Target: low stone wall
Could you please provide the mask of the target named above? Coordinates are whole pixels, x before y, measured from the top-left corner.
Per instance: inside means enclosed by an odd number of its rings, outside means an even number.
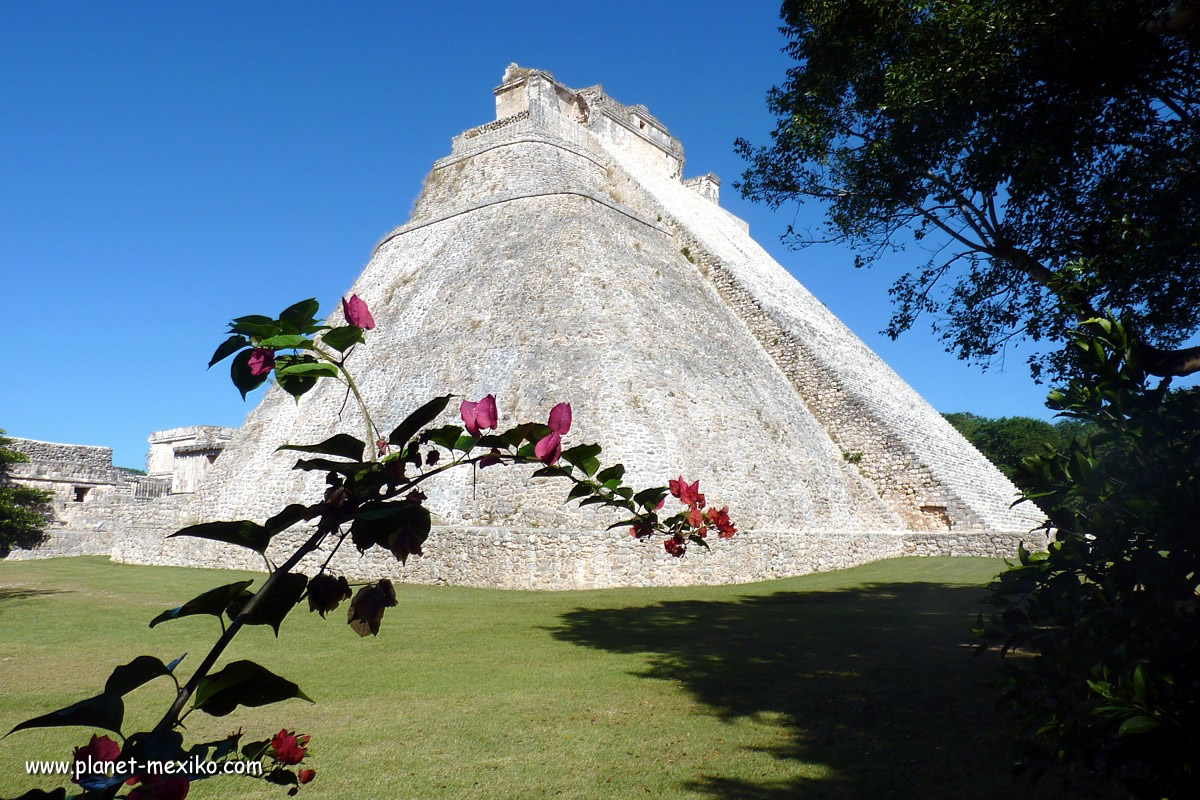
[[[666,554],[660,540],[636,541],[621,531],[564,531],[533,528],[434,527],[422,557],[412,557],[406,566],[397,563],[391,554],[376,548],[361,556],[347,540],[330,565],[352,579],[390,579],[399,583],[467,585],[492,588],[548,590],[658,586],[709,585],[763,581],[850,567],[902,555],[1014,557],[1021,542],[1033,550],[1039,533],[1001,533],[973,534],[890,532],[863,533],[778,531],[745,531],[733,539],[714,541],[710,552],[694,546],[682,560]],[[117,538],[112,555],[117,562],[263,570],[263,560],[249,550],[207,540],[179,538],[168,540],[141,530]],[[299,529],[279,536],[268,553],[275,562],[284,559],[309,533]],[[328,552],[317,552],[303,562],[302,569],[311,574],[324,562]]]

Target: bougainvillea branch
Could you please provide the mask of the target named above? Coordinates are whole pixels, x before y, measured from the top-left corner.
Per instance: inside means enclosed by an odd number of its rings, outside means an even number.
[[[245,625],[270,625],[277,635],[284,617],[304,600],[323,617],[349,599],[347,623],[359,636],[378,635],[385,610],[398,604],[393,586],[387,579],[362,584],[354,594],[346,577],[330,574],[329,564],[347,538],[362,554],[376,546],[390,552],[403,565],[411,555],[420,555],[433,523],[420,486],[452,469],[531,465],[534,477],[563,478],[572,484],[566,500],[621,510],[623,519],[608,528],[626,528],[639,541],[661,534],[667,554],[682,558],[690,543],[707,548],[706,533],[714,528],[723,539],[737,533],[726,508],[709,510],[698,483],[682,479],[639,491],[625,485],[623,465],[601,466],[598,444],[565,446],[574,416],[569,402],[559,402],[549,410],[546,423],[523,422],[501,431],[495,396],[460,401],[461,424],[433,426],[456,396],[449,393],[429,400],[406,417],[386,437],[377,427],[345,360],[376,324],[365,302],[354,296],[341,302],[346,325],[333,326],[316,321],[318,302],[311,299],[292,305],[275,318],[254,314],[231,321],[228,338],[215,352],[209,366],[231,357],[231,379],[243,397],[274,375],[279,386],[298,400],[325,378],[342,382],[358,404],[367,428],[363,439],[342,432],[316,444],[283,444],[277,449],[302,453],[293,469],[325,473],[326,490],[317,502],[289,504],[263,523],[248,520],[199,523],[170,534],[209,539],[248,549],[264,557],[269,574],[256,592],[248,580],[217,587],[155,617],[150,626],[198,613],[215,616],[221,623],[220,635],[182,686],[173,673],[183,657],[166,664],[152,656],[141,656],[113,671],[100,695],[20,724],[12,730],[70,724],[116,732],[123,744],[102,735],[75,751],[80,798],[113,798],[128,784],[130,800],[183,800],[191,782],[210,775],[203,767],[221,761],[286,787],[292,795],[316,776],[313,768],[297,768],[307,755],[308,736],[283,729],[270,739],[241,744],[242,732],[183,750],[182,719],[196,709],[221,718],[240,706],[255,707],[294,698],[310,700],[296,684],[249,660],[216,666],[229,644]],[[152,680],[170,675],[178,691],[165,713],[151,731],[123,734],[124,695]],[[312,531],[278,567],[266,555],[276,535],[302,524]],[[167,777],[135,768],[152,762],[190,764],[189,770]],[[312,578],[297,571],[304,559],[328,544],[328,554]],[[20,799],[66,798],[65,788],[49,792],[33,789]],[[667,518],[659,516],[669,493],[685,507]],[[132,765],[117,775],[116,764]]]

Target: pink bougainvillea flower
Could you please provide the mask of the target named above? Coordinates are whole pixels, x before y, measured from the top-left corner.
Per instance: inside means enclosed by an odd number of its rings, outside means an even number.
[[[685,542],[677,536],[673,536],[664,541],[664,547],[667,553],[674,557],[678,558],[683,556],[685,552],[686,546]]]
[[[687,518],[688,524],[694,528],[702,528],[704,524],[704,516],[697,508],[691,508],[688,513]]]
[[[547,465],[552,465],[558,461],[561,455],[561,439],[560,434],[556,432],[552,432],[537,442],[535,446],[535,455],[539,461]]]
[[[567,403],[559,403],[552,408],[549,415],[548,424],[552,432],[560,435],[564,435],[568,433],[570,429],[572,420],[572,413],[571,406]]]
[[[366,303],[355,294],[347,300],[343,298],[342,302],[344,315],[348,323],[368,331],[375,327],[375,322]]]
[[[479,437],[481,429],[496,429],[498,422],[498,414],[494,396],[489,394],[477,402],[468,401],[464,400],[460,407],[460,415],[469,434],[473,437]]]
[[[87,745],[74,749],[73,760],[78,765],[71,781],[77,783],[80,774],[89,774],[78,772],[88,766],[89,758],[93,766],[114,761],[120,756],[120,746],[116,741],[106,736],[98,736],[93,734]]]
[[[306,784],[312,781],[315,776],[315,769],[302,769],[297,772],[297,777],[300,784]]]
[[[265,348],[254,348],[251,352],[247,365],[252,376],[259,376],[267,374],[275,367],[275,357],[272,350]]]
[[[689,484],[679,475],[679,478],[670,480],[668,486],[671,494],[683,503],[691,508],[704,508],[705,504],[705,496],[698,491],[699,480]]]
[[[640,539],[650,536],[654,531],[654,525],[647,520],[643,520],[636,523],[630,529],[630,535],[635,538]]]
[[[705,513],[705,521],[710,525],[714,526],[718,529],[720,538],[731,538],[736,534],[737,530],[729,517],[727,505],[718,510],[712,507]]]
[[[271,743],[274,758],[278,763],[291,765],[298,764],[304,759],[306,752],[305,746],[309,737],[305,736],[298,737],[292,732],[283,729],[272,738]]]
[[[389,442],[385,439],[380,438],[376,442],[377,454],[381,457],[386,456],[390,448]]]

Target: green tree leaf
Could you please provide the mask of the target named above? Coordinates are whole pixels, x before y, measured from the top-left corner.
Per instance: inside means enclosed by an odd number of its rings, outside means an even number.
[[[288,613],[296,606],[304,592],[308,582],[306,575],[295,573],[289,573],[278,578],[270,593],[263,598],[245,620],[245,624],[254,625],[269,625],[278,638],[280,625]],[[246,594],[232,597],[225,611],[231,619],[236,618],[254,595]],[[265,584],[258,592],[266,588]]]
[[[407,444],[419,430],[434,421],[442,412],[454,396],[449,394],[437,397],[427,402],[406,417],[391,433],[388,438],[389,443],[395,446],[402,446]]]
[[[159,659],[152,656],[142,655],[127,664],[115,668],[106,682],[104,694],[122,696],[156,678],[171,674],[171,669]]]
[[[319,309],[319,303],[314,297],[291,305],[280,314],[279,321],[292,333],[304,333],[315,324],[315,317]]]
[[[204,677],[199,683],[193,696],[194,707],[213,716],[226,716],[238,706],[257,707],[295,698],[313,702],[296,684],[277,675],[250,660],[238,660],[227,665],[221,670]]]
[[[364,342],[364,334],[363,329],[352,325],[334,328],[326,332],[321,339],[321,343],[340,352],[345,352],[355,345]]]
[[[188,601],[181,606],[163,612],[154,618],[148,625],[152,628],[163,622],[194,615],[211,615],[219,618],[236,598],[249,598],[253,594],[247,590],[254,580],[246,580],[224,585],[209,590]]]
[[[235,334],[230,337],[217,348],[208,365],[209,368],[230,355],[245,347],[249,346],[250,342],[246,337],[240,334]]]
[[[597,444],[582,444],[563,450],[561,454],[562,459],[575,466],[589,476],[594,475],[599,466],[598,455],[602,452],[602,448]]]
[[[79,726],[105,729],[120,734],[124,710],[123,701],[119,695],[106,692],[44,715],[19,723],[6,736],[19,730],[40,727]]]
[[[276,369],[277,378],[292,377],[306,377],[310,378],[325,377],[337,377],[340,369],[335,365],[327,362],[313,361],[297,361]]]
[[[355,461],[362,461],[366,445],[362,440],[345,433],[339,433],[317,444],[311,445],[299,445],[285,444],[278,447],[277,451],[285,450],[324,454],[337,456]]]
[[[169,535],[167,539],[177,536],[188,536],[224,542],[248,548],[261,554],[265,553],[273,534],[263,526],[251,521],[238,521],[205,523],[189,526]]]
[[[313,344],[312,340],[302,335],[296,334],[280,334],[260,341],[258,346],[274,349],[313,349]]]

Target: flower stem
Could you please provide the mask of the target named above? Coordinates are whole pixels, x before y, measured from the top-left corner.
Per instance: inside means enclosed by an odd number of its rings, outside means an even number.
[[[371,461],[376,461],[378,457],[375,444],[376,440],[382,438],[378,429],[374,424],[366,404],[351,374],[343,362],[339,362],[330,352],[314,344],[313,351],[330,363],[338,367],[355,398],[365,419],[367,430],[366,442]]]

